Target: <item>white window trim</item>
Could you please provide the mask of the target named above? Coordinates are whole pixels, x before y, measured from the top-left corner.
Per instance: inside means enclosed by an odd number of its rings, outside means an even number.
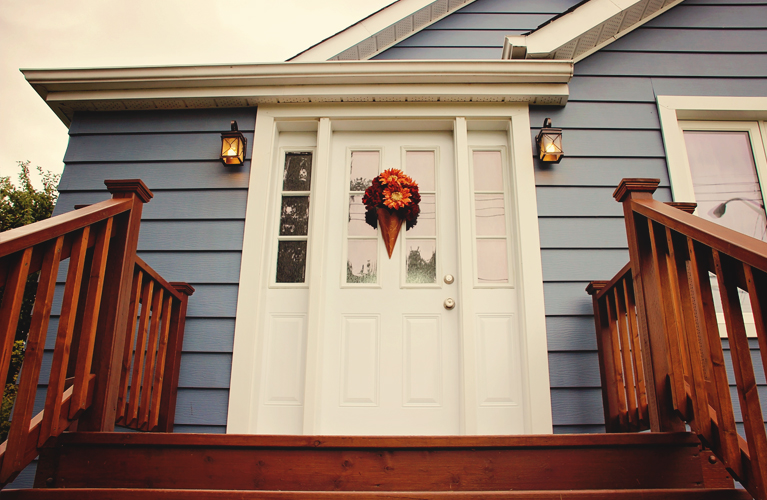
[[[514,205],[509,211],[517,228],[515,274],[520,293],[519,314],[523,335],[521,340],[526,427],[531,434],[552,434],[552,419],[542,273],[533,160],[531,155],[529,109],[526,103],[456,104],[409,103],[403,104],[260,106],[257,111],[238,296],[227,428],[227,433],[252,433],[259,400],[258,373],[260,367],[255,364],[261,349],[257,332],[263,312],[267,277],[261,276],[268,250],[263,246],[268,230],[269,197],[262,195],[273,169],[277,131],[290,129],[317,130],[318,135],[316,164],[319,172],[328,170],[320,166],[329,161],[333,120],[412,120],[427,127],[435,120],[454,120],[459,131],[475,120],[504,120],[509,135]],[[316,287],[310,292],[307,346],[307,373],[314,373],[319,354],[319,339],[313,333],[321,334],[322,292]],[[468,166],[469,147],[465,140],[456,142],[456,162]],[[313,411],[314,382],[307,377],[305,389],[305,414]],[[328,179],[316,178],[317,196],[325,198]],[[463,398],[476,398],[477,387],[465,384]],[[315,238],[310,251],[323,252],[321,241]],[[310,269],[307,280],[312,282],[322,269]],[[466,422],[476,422],[476,418],[468,414],[463,416]],[[314,219],[311,224],[321,226],[326,222]],[[467,424],[466,433],[472,434],[472,426]],[[313,203],[324,204],[325,200],[315,199]],[[305,425],[305,432],[312,430]]]

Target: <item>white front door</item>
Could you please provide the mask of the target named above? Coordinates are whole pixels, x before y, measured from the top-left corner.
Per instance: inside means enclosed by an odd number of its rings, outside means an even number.
[[[321,375],[317,431],[324,434],[458,434],[459,427],[460,366],[458,324],[460,305],[455,277],[458,272],[457,264],[455,167],[451,132],[338,132],[334,134],[331,157],[328,220],[346,223],[328,224],[325,272],[325,325],[321,350]],[[390,259],[378,231],[365,222],[365,208],[361,201],[363,192],[379,172],[392,168],[401,169],[418,183],[421,195],[421,212],[415,226],[408,230],[403,226]],[[454,300],[458,304],[450,310],[445,307],[445,300]]]

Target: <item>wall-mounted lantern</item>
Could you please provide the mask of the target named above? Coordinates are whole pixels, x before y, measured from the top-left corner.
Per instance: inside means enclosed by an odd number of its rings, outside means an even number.
[[[224,165],[243,165],[247,143],[246,139],[238,129],[237,121],[231,121],[231,131],[222,133],[222,146],[220,159]]]
[[[536,138],[536,142],[540,160],[544,162],[559,163],[564,156],[562,146],[562,129],[551,127],[551,118],[545,118],[542,128]]]

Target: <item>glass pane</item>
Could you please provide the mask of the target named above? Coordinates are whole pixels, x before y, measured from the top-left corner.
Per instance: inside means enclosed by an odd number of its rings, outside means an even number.
[[[506,234],[506,225],[504,199],[503,193],[497,194],[475,194],[475,201],[476,234],[482,236],[501,236]]]
[[[474,189],[478,191],[503,191],[502,160],[501,151],[473,151]]]
[[[407,239],[407,262],[406,283],[436,283],[436,240],[432,239]]]
[[[762,195],[756,171],[748,132],[702,131],[685,131],[684,134],[698,209],[697,214],[706,219],[761,240],[767,241],[767,219],[764,208]]]
[[[283,196],[282,201],[282,208],[280,226],[280,235],[308,235],[309,206],[309,196]]]
[[[366,223],[365,217],[366,215],[366,210],[362,201],[363,195],[350,195],[349,200],[349,210],[348,233],[349,236],[370,236],[375,237],[377,234],[375,229]]]
[[[478,282],[491,284],[496,283],[508,283],[508,272],[506,243],[506,239],[477,239],[477,272]]]
[[[347,268],[347,283],[374,283],[378,280],[376,271],[377,265],[377,255],[378,239],[363,240],[349,240],[348,245]]]
[[[278,248],[277,270],[276,279],[277,283],[303,283],[305,278],[307,241],[280,241]]]
[[[312,157],[312,153],[288,152],[285,158],[285,165],[283,177],[283,191],[309,191],[311,186],[311,177]]]
[[[406,232],[408,237],[417,236],[436,236],[436,195],[430,194],[421,195],[421,201],[419,205],[420,211],[416,224],[416,225]]]
[[[434,151],[406,151],[406,165],[405,172],[418,184],[420,191],[435,191],[434,155]]]
[[[379,151],[353,151],[351,158],[350,191],[363,191],[370,186],[373,178],[379,174]]]

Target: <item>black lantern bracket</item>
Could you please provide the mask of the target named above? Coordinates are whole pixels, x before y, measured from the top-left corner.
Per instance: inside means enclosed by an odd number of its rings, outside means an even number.
[[[550,118],[545,118],[542,128],[536,137],[536,143],[539,160],[548,163],[558,164],[564,156],[562,145],[562,129],[552,127],[552,123]]]

